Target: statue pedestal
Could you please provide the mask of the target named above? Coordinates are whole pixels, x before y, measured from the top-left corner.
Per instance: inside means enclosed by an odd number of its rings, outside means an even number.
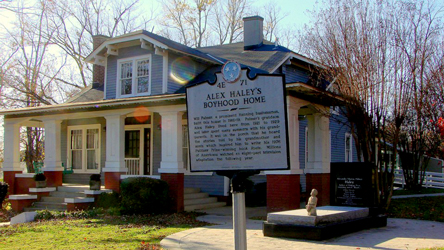
[[[317,207],[317,216],[309,216],[305,209],[292,210],[272,213],[268,214],[266,223],[264,221],[263,230],[264,236],[275,237],[280,237],[315,240],[324,240],[329,238],[336,237],[346,234],[369,228],[386,226],[387,222],[387,216],[369,216],[369,208],[345,207],[325,206],[323,207]]]

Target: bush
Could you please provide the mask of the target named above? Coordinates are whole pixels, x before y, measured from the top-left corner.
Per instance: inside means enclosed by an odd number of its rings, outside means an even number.
[[[111,192],[113,193],[103,193],[99,195],[98,200],[97,206],[100,208],[108,209],[109,208],[119,208],[121,204],[121,199],[119,194],[115,192]]]
[[[122,181],[121,186],[121,195],[122,199],[121,204],[121,214],[142,214],[163,213],[167,211],[170,203],[170,199],[168,193],[168,185],[165,181],[148,178],[138,177],[133,178],[128,178]]]
[[[35,181],[44,181],[46,180],[46,176],[42,173],[37,173],[39,174],[35,174],[33,178],[34,178]]]
[[[8,183],[2,182],[0,182],[0,207],[1,209],[1,204],[3,204],[3,202],[5,199],[7,195],[9,186]]]

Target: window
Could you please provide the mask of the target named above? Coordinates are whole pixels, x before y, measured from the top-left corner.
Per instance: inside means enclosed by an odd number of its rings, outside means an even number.
[[[100,172],[100,125],[89,125],[87,126],[74,126],[68,127],[68,165],[72,167],[76,172]]]
[[[346,133],[345,136],[345,162],[352,162],[352,137],[350,133]]]
[[[122,59],[118,60],[118,75],[118,92],[120,96],[132,96],[146,94],[150,93],[150,65],[151,58],[145,56],[136,58]]]

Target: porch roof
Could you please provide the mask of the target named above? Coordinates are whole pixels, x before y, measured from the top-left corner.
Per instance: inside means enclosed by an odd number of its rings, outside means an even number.
[[[21,108],[10,110],[0,110],[0,115],[3,115],[7,118],[27,117],[37,115],[45,115],[63,113],[63,114],[70,113],[90,111],[107,110],[114,109],[125,106],[125,108],[135,107],[140,105],[153,106],[181,104],[185,104],[185,94],[169,94],[165,95],[149,96],[102,100],[98,101],[85,102],[67,103],[34,107]]]
[[[0,110],[0,115],[3,115],[7,118],[12,118],[47,115],[61,114],[90,111],[109,110],[121,108],[129,108],[136,107],[141,105],[150,106],[173,105],[178,104],[185,104],[186,97],[185,93],[179,93],[175,94],[169,94],[152,96],[132,97],[128,98],[112,99],[86,102],[66,103],[61,104],[22,108],[10,110]],[[313,103],[328,106],[335,106],[344,101],[341,97],[333,93],[317,88],[305,83],[295,82],[297,83],[287,83],[286,86],[287,94]]]

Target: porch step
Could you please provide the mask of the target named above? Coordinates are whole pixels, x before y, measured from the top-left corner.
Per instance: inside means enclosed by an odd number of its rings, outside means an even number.
[[[226,206],[226,203],[224,202],[215,202],[217,203],[200,204],[185,206],[185,211],[192,211],[204,209],[214,208],[218,207],[222,207]]]
[[[91,174],[82,174],[75,173],[71,174],[67,174],[63,175],[63,183],[72,184],[78,184],[89,185],[89,182]],[[103,173],[101,178],[102,182],[102,186],[104,183],[104,177]]]
[[[192,199],[190,199],[184,200],[184,205],[186,206],[191,205],[202,204],[213,203],[217,202],[217,198],[215,197],[207,197],[209,198]]]
[[[41,201],[32,203],[34,204],[31,207],[25,208],[25,211],[51,210],[56,211],[67,211],[67,203],[64,202],[65,198],[69,198],[86,197],[86,196],[83,192],[88,189],[89,189],[89,185],[83,185],[75,184],[77,185],[71,184],[72,185],[63,184],[63,186],[57,187],[57,191],[50,192],[49,196],[45,197],[42,197]]]
[[[184,194],[184,198],[185,200],[192,199],[197,199],[206,198],[210,196],[206,193],[198,192],[200,193],[192,193]]]
[[[185,187],[184,190],[184,194],[200,193],[198,192],[200,192],[200,188],[195,188]]]
[[[204,193],[200,191],[200,188],[185,188],[184,191],[184,206],[185,206],[184,210],[187,211],[192,211],[200,209],[205,209],[225,206],[227,204],[224,202],[217,202],[217,198],[215,197],[209,197],[209,193]]]

